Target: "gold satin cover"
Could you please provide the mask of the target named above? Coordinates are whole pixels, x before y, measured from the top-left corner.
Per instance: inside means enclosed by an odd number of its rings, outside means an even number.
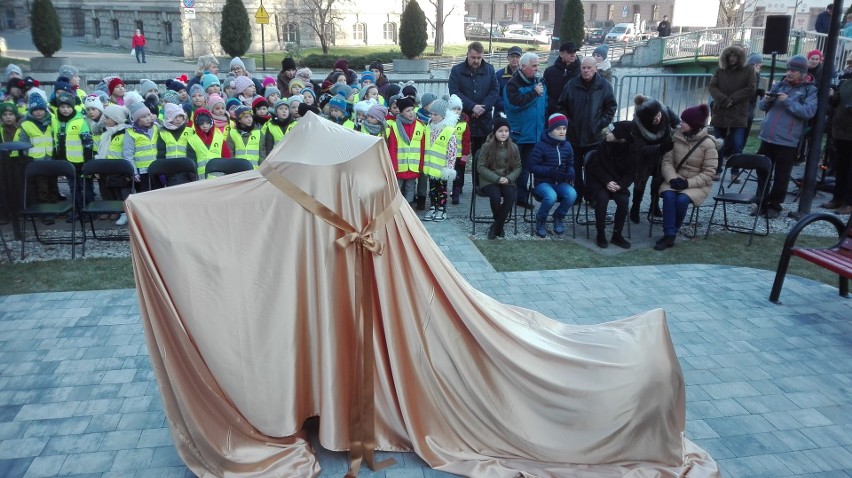
[[[685,418],[684,382],[662,310],[595,326],[570,326],[525,309],[503,304],[471,287],[442,254],[417,217],[400,196],[385,143],[379,138],[352,132],[310,114],[268,155],[266,168],[131,196],[127,202],[135,274],[147,344],[176,446],[186,465],[199,476],[316,477],[321,470],[301,429],[306,418],[320,416],[319,442],[330,450],[365,449],[352,455],[370,464],[370,449],[414,451],[433,468],[468,477],[720,477],[713,458],[683,437]],[[286,190],[285,181],[306,194]]]

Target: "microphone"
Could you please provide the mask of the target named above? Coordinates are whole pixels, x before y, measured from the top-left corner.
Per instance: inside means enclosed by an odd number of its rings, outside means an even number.
[[[534,74],[534,79],[535,83],[539,83],[541,80],[542,76],[540,72],[536,71]]]

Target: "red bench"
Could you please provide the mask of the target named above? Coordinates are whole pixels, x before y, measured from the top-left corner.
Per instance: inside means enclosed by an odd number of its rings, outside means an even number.
[[[838,274],[839,278],[839,294],[844,297],[849,297],[849,280],[852,276],[852,215],[844,226],[841,219],[832,214],[824,213],[813,213],[804,217],[796,223],[788,234],[782,252],[769,300],[776,303],[780,303],[779,298],[790,260],[792,256],[796,256]],[[795,243],[800,233],[809,225],[819,221],[826,221],[834,225],[838,232],[839,240],[834,246],[827,248],[806,248],[796,247]]]

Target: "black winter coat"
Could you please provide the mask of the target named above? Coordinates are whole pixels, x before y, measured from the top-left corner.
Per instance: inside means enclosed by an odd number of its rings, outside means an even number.
[[[579,76],[569,81],[563,90],[558,102],[559,110],[569,119],[568,138],[573,145],[583,147],[599,143],[602,139],[601,131],[611,123],[617,110],[617,104],[611,84],[600,75],[596,73],[590,82],[586,82]]]
[[[614,181],[622,188],[618,193],[630,194],[628,188],[633,183],[637,169],[637,161],[633,149],[629,143],[602,142],[596,150],[595,159],[591,164],[587,163],[585,171],[586,177],[586,197],[594,197],[600,189],[605,187],[610,181]]]
[[[565,64],[558,56],[554,64],[546,68],[543,75],[545,84],[548,92],[547,117],[558,110],[558,101],[566,84],[572,79],[579,75],[581,61],[579,57],[569,65]]]
[[[463,112],[468,114],[469,120],[468,125],[472,137],[487,137],[491,132],[493,123],[492,110],[499,98],[499,83],[493,66],[483,60],[481,66],[474,71],[469,66],[466,60],[452,67],[449,78],[449,93],[457,95],[462,101]],[[473,117],[473,108],[477,105],[484,105],[485,113],[478,117]]]

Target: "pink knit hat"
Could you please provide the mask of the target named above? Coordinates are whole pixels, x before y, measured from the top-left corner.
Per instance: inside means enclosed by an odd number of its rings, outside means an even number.
[[[242,94],[248,87],[253,86],[253,82],[249,77],[243,76],[239,76],[234,80],[233,84],[237,94]]]

